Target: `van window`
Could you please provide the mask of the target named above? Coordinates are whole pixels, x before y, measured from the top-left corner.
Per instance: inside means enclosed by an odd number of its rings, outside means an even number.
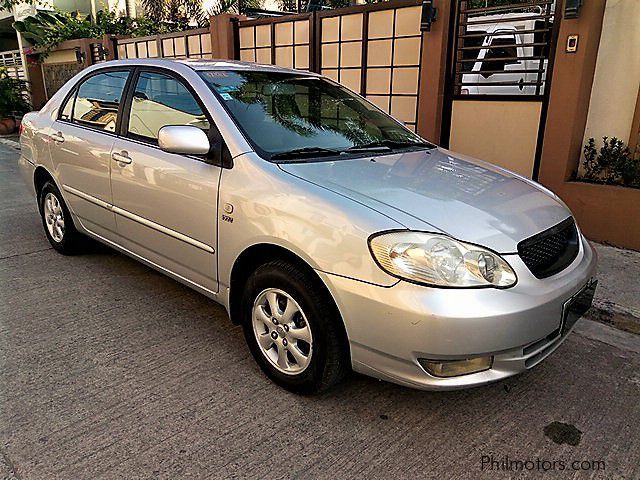
[[[73,110],[73,123],[79,124],[100,130],[115,132],[119,106],[129,73],[128,71],[109,71],[91,76],[80,85]]]
[[[480,72],[485,79],[494,74],[494,72],[504,71],[506,66],[512,64],[518,64],[516,43],[515,36],[512,35],[508,37],[497,37],[492,40],[491,45],[486,54],[481,65]]]
[[[481,50],[478,48],[467,49],[469,47],[478,47],[482,46],[486,37],[486,31],[476,30],[467,30],[465,34],[473,36],[465,37],[462,45],[465,49],[461,50],[462,56],[462,60],[473,60],[477,59]],[[475,62],[471,61],[463,61],[461,64],[461,70],[465,73],[470,72],[473,68]]]

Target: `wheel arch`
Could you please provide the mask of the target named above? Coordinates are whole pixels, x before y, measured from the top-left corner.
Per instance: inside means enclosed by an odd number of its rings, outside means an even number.
[[[34,187],[38,204],[38,208],[40,208],[40,193],[46,182],[50,181],[54,183],[62,195],[62,192],[57,182],[54,177],[47,168],[41,165],[39,165],[35,168],[33,177]]]
[[[274,260],[286,260],[296,265],[309,274],[316,282],[319,288],[323,289],[332,302],[337,312],[340,316],[344,338],[348,346],[348,337],[340,309],[330,290],[311,265],[298,255],[285,247],[270,243],[259,243],[248,247],[238,255],[232,267],[229,285],[229,314],[232,322],[237,325],[241,322],[240,310],[243,288],[252,272],[261,265]]]
[[[48,181],[52,181],[56,186],[60,190],[59,186],[56,181],[54,177],[47,169],[47,168],[39,164],[34,171],[34,177],[33,179],[34,183],[34,187],[37,195],[39,198],[40,192],[44,185]]]

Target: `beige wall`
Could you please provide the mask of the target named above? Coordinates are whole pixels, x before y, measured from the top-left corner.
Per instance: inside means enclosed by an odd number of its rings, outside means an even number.
[[[53,51],[45,58],[44,62],[45,64],[58,63],[76,62],[77,58],[74,49],[66,49],[68,50]]]
[[[493,163],[531,178],[533,169],[541,107],[541,101],[490,101],[458,100],[453,102],[450,141],[449,149]]]
[[[602,136],[617,137],[625,142],[629,142],[632,121],[640,83],[640,0],[607,0],[606,4],[593,84],[584,138],[585,142],[590,136],[600,141]]]

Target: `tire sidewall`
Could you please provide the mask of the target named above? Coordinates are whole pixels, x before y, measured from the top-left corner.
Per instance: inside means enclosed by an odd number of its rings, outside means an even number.
[[[311,393],[322,382],[327,356],[327,332],[326,325],[321,320],[324,316],[330,322],[329,316],[319,312],[322,305],[319,301],[319,296],[314,284],[305,280],[304,276],[289,276],[283,271],[267,264],[257,269],[250,277],[245,288],[242,301],[242,324],[246,340],[251,351],[259,366],[275,383],[297,393]],[[289,294],[298,304],[304,313],[313,338],[312,355],[309,365],[300,374],[285,374],[277,370],[265,356],[257,342],[253,328],[252,312],[255,300],[261,292],[269,288],[277,288]]]

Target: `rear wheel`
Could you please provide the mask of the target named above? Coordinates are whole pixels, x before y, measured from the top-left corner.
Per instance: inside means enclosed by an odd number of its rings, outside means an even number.
[[[75,228],[69,211],[58,189],[53,182],[47,181],[43,186],[39,194],[39,207],[46,236],[53,248],[62,254],[69,255],[78,254],[81,250],[82,236]]]
[[[277,384],[295,393],[312,394],[325,390],[340,381],[349,370],[348,347],[339,314],[332,299],[317,279],[296,265],[285,261],[274,261],[261,266],[249,277],[242,300],[243,326],[246,340],[255,359],[264,372]]]

